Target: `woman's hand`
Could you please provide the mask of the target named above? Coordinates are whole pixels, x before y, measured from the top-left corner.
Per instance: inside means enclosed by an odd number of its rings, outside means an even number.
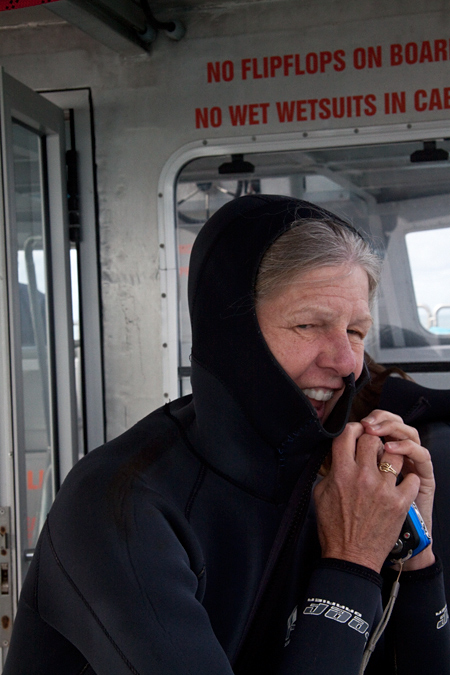
[[[405,426],[399,418],[383,411],[376,411],[363,423],[352,423],[347,425],[343,433],[333,441],[331,469],[327,476],[317,485],[314,492],[317,513],[319,534],[323,557],[332,557],[350,561],[369,567],[379,572],[387,556],[396,542],[410,505],[417,498],[422,487],[422,475],[429,477],[429,467],[424,456],[425,450],[420,448],[410,427]],[[398,474],[402,469],[405,457],[408,464],[404,480],[397,486],[395,474],[379,472],[378,466],[380,461],[389,462]],[[386,434],[394,445],[392,453],[384,449],[380,437]],[[416,461],[420,466],[420,470],[416,468]]]
[[[366,434],[384,438],[386,442],[384,448],[387,459],[382,460],[392,463],[391,459],[395,456],[403,458],[402,474],[405,478],[409,474],[415,474],[420,480],[419,492],[415,499],[416,504],[431,536],[432,528],[432,513],[435,487],[435,483],[432,463],[428,450],[421,446],[419,435],[416,429],[405,424],[400,416],[381,410],[375,410],[361,421]],[[435,560],[431,545],[403,565],[405,570],[419,569],[434,563]]]

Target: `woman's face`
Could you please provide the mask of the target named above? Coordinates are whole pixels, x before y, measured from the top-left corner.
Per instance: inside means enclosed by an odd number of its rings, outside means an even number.
[[[314,407],[321,422],[325,421],[344,390],[343,378],[353,372],[357,380],[362,371],[364,354],[364,339],[372,323],[369,307],[367,274],[361,266],[344,265],[322,268],[303,274],[283,289],[259,303],[257,307],[257,317],[263,335],[269,348],[281,366],[308,398]]]

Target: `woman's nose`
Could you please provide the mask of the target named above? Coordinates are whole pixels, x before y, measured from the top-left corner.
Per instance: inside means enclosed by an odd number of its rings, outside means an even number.
[[[356,371],[357,367],[357,355],[347,333],[333,336],[324,343],[318,362],[318,365],[323,368],[332,368],[340,377],[345,377]]]

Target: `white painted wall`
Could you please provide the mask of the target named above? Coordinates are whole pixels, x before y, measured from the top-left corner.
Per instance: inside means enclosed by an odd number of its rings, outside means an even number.
[[[414,95],[418,89],[426,93],[419,96],[420,107],[429,105],[432,88],[439,89],[442,102],[448,80],[449,61],[389,65],[390,44],[416,42],[420,48],[423,41],[445,40],[450,55],[450,11],[446,0],[378,1],[340,1],[256,0],[252,2],[210,3],[198,9],[170,10],[187,26],[187,36],[176,44],[160,33],[151,53],[124,58],[69,25],[49,17],[44,6],[35,23],[22,26],[0,25],[0,63],[8,73],[36,90],[90,87],[93,95],[100,223],[103,318],[108,438],[114,437],[164,401],[163,360],[159,266],[158,199],[158,181],[162,171],[173,165],[173,155],[189,143],[217,142],[224,138],[237,137],[251,145],[253,139],[283,139],[285,134],[297,134],[300,140],[310,132],[349,129],[397,124],[403,128],[426,121],[447,120],[450,110],[433,103],[433,110],[415,110]],[[278,69],[274,78],[242,79],[242,59],[257,59],[258,74],[264,70],[264,57],[300,54],[300,68],[304,67],[307,53],[344,51],[345,69],[336,71],[331,62],[323,73],[294,75],[292,67],[286,77]],[[358,103],[352,98],[351,117],[321,119],[319,104],[299,104],[301,120],[281,123],[277,111],[277,102],[369,95],[375,97],[369,105],[361,99],[361,116],[356,116]],[[207,83],[207,62],[233,61],[235,76],[231,82]],[[358,69],[353,66],[353,50],[381,47],[382,67]],[[196,129],[195,108],[221,108],[222,125]],[[254,104],[252,125],[234,126],[230,122],[229,106]],[[384,93],[405,91],[406,112],[393,115],[384,111]],[[368,116],[363,110],[376,107],[376,113]]]

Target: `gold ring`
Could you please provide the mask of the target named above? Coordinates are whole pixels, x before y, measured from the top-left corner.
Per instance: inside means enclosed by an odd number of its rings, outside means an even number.
[[[383,462],[378,466],[379,471],[394,474],[397,478],[398,474],[398,473],[389,462]]]

